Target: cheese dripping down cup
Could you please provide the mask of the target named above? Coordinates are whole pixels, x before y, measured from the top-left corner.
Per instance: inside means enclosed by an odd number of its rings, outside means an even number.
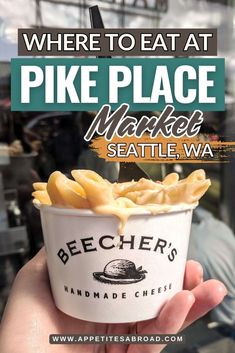
[[[145,179],[123,183],[110,183],[94,172],[87,170],[76,170],[71,173],[74,179],[69,179],[59,172],[53,172],[47,183],[34,183],[34,204],[40,210],[51,288],[56,306],[62,311],[71,316],[88,321],[110,323],[120,323],[146,320],[157,316],[165,302],[182,289],[191,223],[192,211],[197,205],[200,198],[210,186],[210,180],[206,178],[203,170],[197,170],[181,181],[176,173],[169,174],[161,183]]]

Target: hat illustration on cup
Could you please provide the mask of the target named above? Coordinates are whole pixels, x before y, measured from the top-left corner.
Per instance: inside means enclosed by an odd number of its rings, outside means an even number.
[[[145,274],[148,271],[142,270],[142,266],[136,268],[136,265],[131,261],[124,259],[115,259],[106,264],[106,265],[103,272],[94,272],[93,275],[95,279],[103,283],[114,284],[129,284],[139,282],[145,279]]]

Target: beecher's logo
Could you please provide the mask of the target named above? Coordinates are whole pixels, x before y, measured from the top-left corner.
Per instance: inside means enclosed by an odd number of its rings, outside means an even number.
[[[93,273],[94,279],[95,279],[103,283],[114,284],[129,284],[139,282],[145,279],[145,274],[148,271],[142,270],[142,266],[136,268],[136,265],[131,261],[124,259],[115,259],[106,264],[106,265],[103,272],[95,272]]]
[[[120,251],[120,254],[126,250],[135,250],[153,252],[160,256],[166,256],[169,262],[173,262],[178,254],[178,252],[176,248],[172,242],[156,236],[157,235],[147,236],[143,235],[139,236],[135,235],[122,235],[118,236],[119,239],[114,235],[110,235],[106,234],[99,237],[92,237],[94,236],[86,237],[79,237],[65,243],[63,247],[59,248],[57,251],[57,255],[61,262],[66,265],[71,258],[75,256],[82,256],[87,253],[96,252],[100,250],[108,251],[114,249]],[[118,245],[116,240],[114,239],[118,239]],[[128,260],[121,260],[124,261],[130,261]]]

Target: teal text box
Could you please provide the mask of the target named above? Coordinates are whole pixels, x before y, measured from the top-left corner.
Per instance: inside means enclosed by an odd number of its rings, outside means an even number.
[[[133,66],[142,66],[142,96],[151,96],[152,88],[153,83],[157,66],[166,66],[168,72],[173,100],[172,104],[177,111],[189,111],[197,109],[204,111],[224,111],[224,78],[225,74],[224,63],[224,59],[220,58],[122,58],[116,59],[72,58],[18,58],[12,59],[11,66],[11,99],[13,111],[91,111],[98,110],[105,104],[110,104],[109,100],[109,66],[127,66],[133,73]],[[78,73],[74,81],[74,85],[79,98],[80,98],[81,82],[80,72],[81,66],[98,65],[98,72],[91,73],[91,79],[96,81],[96,87],[91,87],[90,91],[92,96],[98,97],[98,103],[72,103],[67,93],[65,103],[58,103],[56,100],[56,88],[54,97],[55,103],[45,103],[45,79],[39,87],[32,88],[30,92],[30,103],[21,103],[21,66],[39,66],[44,71],[46,66],[53,66],[56,74],[57,66],[65,66],[67,73],[72,66],[80,66]],[[208,87],[208,97],[215,97],[215,103],[200,103],[198,92],[200,88],[200,82],[197,80],[189,80],[186,74],[184,77],[183,86],[185,95],[188,88],[197,90],[197,94],[195,99],[192,103],[186,104],[177,101],[175,97],[174,86],[174,75],[177,68],[182,65],[188,65],[194,68],[198,74],[199,66],[215,66],[215,72],[208,73],[208,79],[213,80],[213,87]],[[133,102],[133,80],[128,87],[124,87],[119,90],[118,102],[110,105],[113,111],[123,103],[129,103],[131,111],[162,111],[168,103],[167,103],[162,95],[157,103],[139,103]],[[57,78],[55,74],[54,81],[54,87],[57,87]]]

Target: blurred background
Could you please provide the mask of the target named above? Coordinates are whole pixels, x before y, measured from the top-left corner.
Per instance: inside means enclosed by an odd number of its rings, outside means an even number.
[[[47,27],[90,28],[90,22],[88,8],[94,5],[99,5],[106,28],[130,27],[139,28],[218,28],[218,55],[226,60],[226,110],[222,112],[206,112],[201,132],[212,134],[213,139],[218,139],[235,141],[235,0],[108,0],[104,1],[66,0],[0,0],[0,317],[3,311],[13,280],[19,268],[31,258],[43,244],[39,213],[34,208],[31,201],[32,181],[46,181],[51,172],[58,170],[68,174],[72,168],[86,168],[95,170],[111,181],[117,180],[119,168],[118,163],[106,163],[89,150],[83,137],[94,116],[95,112],[11,112],[10,90],[15,88],[10,86],[10,59],[17,56],[17,29],[26,27],[39,28]],[[231,155],[231,163],[205,164],[201,165],[189,164],[144,164],[140,166],[155,180],[161,180],[168,172],[177,171],[182,178],[195,169],[203,167],[212,181],[212,185],[194,216],[188,257],[201,261],[204,270],[205,279],[216,278],[224,282],[228,289],[229,293],[224,302],[215,310],[186,330],[186,344],[166,347],[166,352],[197,352],[204,353],[208,352],[229,353],[235,352],[235,167],[235,157]],[[150,116],[155,112],[144,113]],[[137,112],[136,117],[143,115]]]

